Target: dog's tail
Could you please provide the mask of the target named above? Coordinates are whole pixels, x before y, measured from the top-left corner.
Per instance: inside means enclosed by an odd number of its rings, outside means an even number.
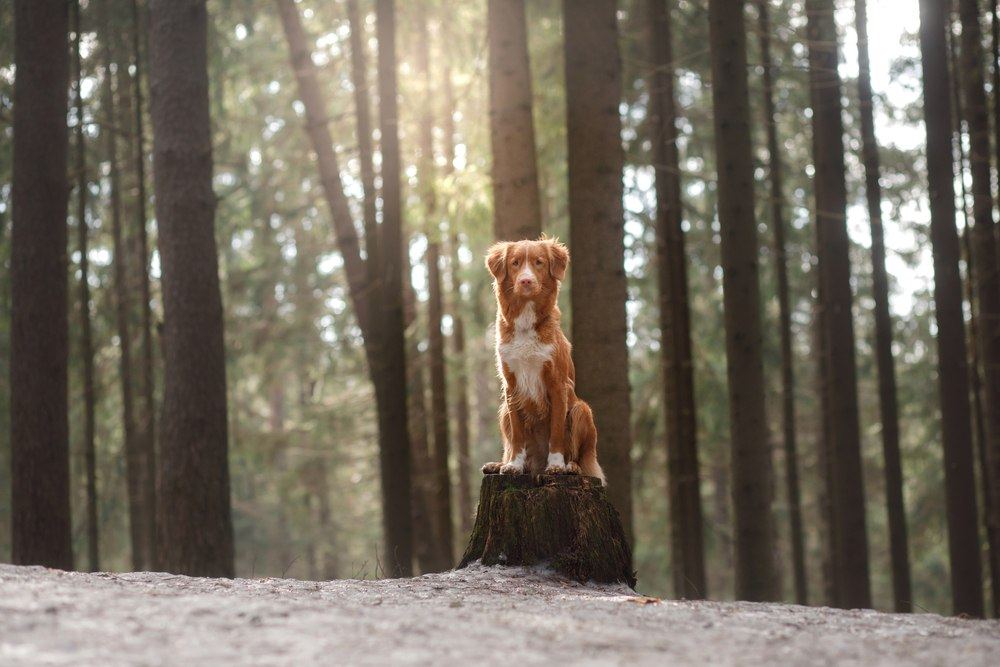
[[[570,412],[571,430],[571,441],[575,446],[577,454],[577,461],[583,475],[595,477],[601,480],[602,485],[607,486],[606,477],[597,459],[597,433],[591,409],[584,401],[577,401]]]

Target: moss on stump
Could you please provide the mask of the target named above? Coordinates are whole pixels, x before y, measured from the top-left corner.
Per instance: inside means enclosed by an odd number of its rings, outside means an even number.
[[[478,559],[485,565],[530,565],[546,563],[562,574],[583,582],[625,583],[634,589],[636,580],[631,564],[631,552],[618,514],[607,498],[605,490],[597,478],[568,475],[492,475],[484,475],[476,518],[468,546],[459,566],[464,567]]]

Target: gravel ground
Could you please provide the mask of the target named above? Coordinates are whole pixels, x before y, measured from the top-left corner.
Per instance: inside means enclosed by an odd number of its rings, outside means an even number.
[[[285,579],[201,579],[157,573],[89,574],[0,565],[0,665],[239,664],[504,664],[611,665],[658,664],[925,664],[1000,665],[1000,623],[919,614],[902,615],[771,604],[672,601],[640,597],[623,586],[583,586],[543,570],[476,566],[460,571],[401,580],[311,582]]]

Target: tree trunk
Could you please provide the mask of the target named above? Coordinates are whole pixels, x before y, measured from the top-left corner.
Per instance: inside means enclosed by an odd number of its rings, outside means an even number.
[[[617,511],[608,500],[605,490],[596,478],[574,476],[486,475],[483,479],[476,519],[468,546],[459,567],[478,561],[486,565],[528,566],[545,563],[562,574],[582,582],[592,581],[614,583],[625,583],[634,589],[636,582],[632,568],[630,548]]]
[[[993,119],[994,145],[996,168],[1000,171],[1000,0],[992,0],[990,4],[991,22],[991,55],[992,61],[991,74],[993,102]],[[1000,618],[1000,602],[994,594],[994,615]]]
[[[454,218],[448,221],[449,239],[449,290],[451,294],[452,341],[455,373],[455,405],[459,526],[463,539],[471,531],[473,514],[470,475],[472,471],[470,453],[470,421],[468,375],[465,345],[465,326],[463,313],[467,305],[462,298],[460,269],[458,223]],[[451,76],[451,67],[446,54],[442,70],[442,97],[444,105],[442,116],[446,163],[444,176],[448,177],[454,173],[456,128],[454,118],[456,104]],[[449,39],[446,23],[442,28],[444,41]]]
[[[836,537],[834,562],[838,569],[838,606],[849,608],[870,607],[871,603],[857,391],[855,345],[850,278],[849,241],[846,222],[846,195],[840,77],[837,70],[839,50],[831,0],[807,0],[810,94],[813,113],[813,156],[815,167],[816,230],[824,325],[826,336],[827,397],[830,417],[830,463],[833,480],[831,497]]]
[[[382,232],[385,248],[377,253],[381,260],[379,279],[372,283],[370,269],[361,258],[358,238],[343,187],[340,170],[327,123],[326,105],[297,8],[292,0],[277,0],[300,96],[306,111],[306,129],[316,156],[325,196],[331,212],[338,247],[344,259],[351,301],[365,340],[365,349],[375,393],[379,425],[379,443],[383,506],[383,526],[386,543],[384,563],[390,576],[409,576],[412,566],[412,534],[410,512],[410,482],[409,437],[407,433],[406,379],[402,313],[401,258],[398,159],[398,142],[394,120],[382,126],[384,195]],[[391,94],[383,95],[381,115],[385,121],[388,106],[392,107],[389,118],[395,119],[395,72],[394,44],[389,63],[393,82]],[[390,5],[387,36],[383,35],[383,20],[378,20],[380,76],[383,72],[383,37],[394,40]],[[364,134],[359,115],[359,138]]]
[[[866,0],[856,0],[855,6],[859,69],[858,85],[862,141],[862,158],[865,170],[865,183],[872,238],[873,295],[875,302],[875,348],[878,371],[880,410],[886,491],[886,501],[895,612],[912,612],[912,595],[900,449],[895,370],[892,348],[892,323],[889,310],[889,291],[886,267],[886,254],[881,214],[882,194],[879,182],[880,164],[873,115],[873,100],[870,73]]]
[[[624,246],[621,123],[619,108],[621,97],[621,69],[615,0],[592,0],[582,3],[563,0],[565,47],[570,237],[573,259],[571,300],[573,356],[576,367],[576,392],[593,410],[601,444],[599,456],[608,479],[608,495],[621,516],[627,538],[632,541],[631,436],[626,313],[627,281],[624,269]]]
[[[470,421],[468,377],[465,343],[464,319],[461,313],[465,306],[461,293],[460,262],[458,250],[459,240],[454,221],[452,221],[449,246],[450,252],[450,280],[453,352],[455,366],[456,423],[459,527],[463,538],[468,535],[472,525],[472,506],[470,474],[472,470],[470,448]]]
[[[832,439],[828,384],[828,369],[825,361],[827,350],[824,320],[824,294],[822,280],[817,276],[817,298],[813,305],[813,356],[816,361],[816,390],[820,411],[820,427],[817,442],[817,466],[820,472],[820,483],[818,487],[817,500],[819,507],[820,525],[821,565],[823,577],[824,599],[827,606],[836,606],[840,587],[838,582],[840,570],[837,566],[838,549],[833,504],[833,479],[831,445]]]
[[[152,315],[147,220],[147,202],[145,164],[146,158],[142,82],[143,62],[140,36],[145,32],[146,24],[141,20],[137,0],[131,0],[132,36],[134,139],[134,165],[137,190],[135,211],[137,235],[134,239],[136,255],[135,271],[138,277],[140,298],[139,403],[136,439],[144,470],[142,488],[144,506],[148,507],[144,534],[148,566],[156,568],[156,440],[154,354],[152,335]]]
[[[964,93],[962,100],[970,147],[969,162],[972,181],[973,223],[971,229],[971,259],[976,270],[969,273],[974,286],[978,315],[978,355],[983,367],[982,389],[985,441],[981,443],[988,466],[983,472],[992,488],[1000,488],[1000,267],[993,207],[990,158],[990,141],[989,110],[984,85],[979,4],[976,0],[959,0],[959,10],[962,27],[960,57],[960,83]],[[986,505],[983,511],[994,535],[1000,527],[1000,496],[992,494],[991,505]]]
[[[378,282],[383,270],[379,259],[378,244],[380,232],[377,220],[374,155],[367,71],[367,53],[365,45],[364,24],[361,19],[358,7],[358,0],[347,0],[347,8],[350,32],[351,74],[354,94],[360,175],[364,197],[363,204],[363,221],[369,285],[373,288]]]
[[[152,0],[150,7],[150,79],[154,156],[154,183],[162,274],[164,317],[163,345],[165,362],[160,477],[161,501],[161,567],[170,572],[201,576],[234,576],[234,554],[227,447],[227,415],[223,319],[214,228],[216,198],[212,190],[212,151],[207,72],[207,12],[204,0]]]
[[[711,0],[709,4],[709,34],[711,53],[719,205],[729,397],[730,404],[736,583],[736,599],[761,601],[777,599],[777,583],[772,506],[773,472],[766,420],[758,268],[758,244],[754,211],[754,187],[746,61],[746,35],[744,25],[744,1]]]
[[[422,104],[419,125],[419,147],[418,176],[423,207],[425,232],[428,242],[426,254],[428,293],[428,352],[431,386],[431,422],[434,446],[431,459],[433,470],[433,490],[431,501],[441,549],[446,556],[449,566],[454,562],[454,544],[451,502],[449,415],[448,410],[444,337],[441,327],[444,311],[442,294],[440,228],[437,209],[433,139],[434,121],[433,88],[430,71],[430,40],[426,7],[422,3],[418,7],[418,37],[413,67],[420,80]]]
[[[80,262],[79,302],[80,314],[80,342],[83,372],[84,416],[84,454],[88,569],[92,572],[99,571],[99,530],[97,514],[95,427],[96,395],[94,377],[94,349],[92,335],[89,258],[87,213],[88,183],[86,164],[86,147],[84,135],[84,110],[82,94],[81,9],[79,0],[73,3],[73,46],[75,78],[75,129],[76,145],[77,207],[76,213]]]
[[[421,573],[440,572],[451,568],[454,562],[445,554],[437,525],[432,514],[433,500],[433,486],[429,428],[428,424],[425,367],[427,355],[420,351],[416,323],[417,296],[409,278],[404,288],[405,325],[409,333],[406,340],[407,376],[408,431],[411,441],[411,459],[413,471],[412,512],[414,527],[414,554]],[[401,260],[405,276],[412,276],[412,271],[408,254],[404,252]]]
[[[347,9],[351,29],[350,40],[352,81],[354,87],[360,173],[364,196],[363,211],[370,295],[373,301],[378,298],[385,266],[381,258],[380,238],[381,230],[377,222],[374,156],[367,77],[367,61],[363,25],[356,0],[348,0]],[[421,573],[449,567],[437,568],[434,551],[438,547],[435,535],[430,523],[424,465],[428,456],[426,418],[423,394],[424,384],[419,350],[415,342],[406,348],[407,428],[410,439],[413,551]],[[401,261],[403,276],[410,276],[409,259],[404,250]],[[408,281],[404,294],[404,302],[411,291]],[[381,380],[373,376],[373,384]],[[382,389],[375,393],[381,395]]]
[[[685,238],[682,226],[681,184],[677,138],[671,10],[665,0],[648,0],[649,46],[653,69],[649,78],[650,108],[657,201],[657,264],[663,376],[671,531],[671,563],[675,595],[687,599],[705,598],[708,594],[704,560],[703,526],[697,441]]]
[[[807,605],[808,597],[805,563],[805,551],[798,469],[798,460],[796,434],[794,356],[792,347],[791,314],[785,240],[785,225],[783,205],[783,171],[777,131],[777,121],[774,98],[774,67],[771,52],[771,25],[767,0],[757,0],[759,22],[761,54],[763,65],[763,97],[770,178],[770,204],[773,239],[774,265],[779,313],[782,398],[782,423],[786,492],[789,509],[789,533],[791,545],[795,599],[798,604]]]
[[[989,508],[994,507],[993,495],[997,493],[988,473],[990,469],[984,445],[986,438],[979,374],[977,317],[971,294],[971,281],[967,280],[967,290],[971,311],[970,328],[970,345],[973,355],[973,371],[972,375],[975,416],[978,440],[980,444],[979,455],[980,468],[983,472],[982,478],[983,498],[984,505]],[[1000,170],[1000,15],[998,9],[1000,2],[993,0],[991,4],[991,37],[994,138],[995,159],[998,170]],[[1000,526],[995,525],[987,511],[984,516],[990,553],[989,557],[992,607],[994,618],[1000,618]],[[965,234],[965,245],[967,266],[970,273],[974,271],[967,223]]]
[[[113,243],[113,280],[115,299],[115,323],[119,349],[119,374],[122,408],[123,449],[125,454],[132,570],[144,571],[147,564],[143,529],[147,522],[147,507],[143,504],[142,468],[135,431],[133,399],[130,310],[125,244],[122,227],[121,172],[118,156],[118,135],[119,131],[116,98],[117,80],[124,68],[120,66],[112,46],[117,39],[111,21],[112,9],[110,0],[102,0],[101,11],[104,57],[104,70],[102,115],[104,120],[101,131],[105,139],[105,150],[109,164],[110,190],[109,213]]]
[[[972,406],[974,443],[978,444],[977,460],[980,470],[980,487],[984,506],[989,507],[992,501],[992,491],[988,473],[989,468],[985,448],[986,439],[982,400],[982,392],[979,372],[980,364],[978,352],[978,312],[972,281],[968,279],[963,282],[965,300],[969,307],[968,335],[969,347],[969,374]],[[961,237],[963,258],[966,263],[967,275],[974,275],[975,264],[972,258],[970,219],[967,202],[968,196],[964,179],[966,161],[962,138],[960,92],[957,85],[953,85],[956,116],[956,140],[962,208],[961,213],[964,225]],[[1000,568],[997,561],[996,535],[985,511],[983,517],[983,528],[986,534],[989,551],[987,560],[990,568],[991,593],[1000,590],[997,579]],[[957,53],[952,49],[953,72],[957,62]],[[992,599],[995,606],[997,602],[995,592]],[[997,615],[994,607],[994,618]]]
[[[432,240],[428,245],[426,259],[428,270],[429,299],[428,303],[429,355],[430,360],[432,425],[434,437],[433,463],[434,471],[434,508],[442,549],[448,557],[449,562],[453,562],[453,527],[451,507],[451,484],[449,468],[450,451],[449,432],[449,420],[444,351],[444,339],[441,327],[443,312],[440,264],[440,244]]]
[[[935,271],[934,292],[938,330],[938,366],[941,403],[948,533],[953,603],[953,611],[981,617],[984,612],[971,437],[968,368],[959,267],[960,251],[955,222],[953,171],[951,150],[952,122],[949,98],[948,52],[945,39],[949,13],[946,4],[933,0],[920,0],[920,37],[927,147],[927,163],[931,217],[931,237]]]
[[[492,176],[494,207],[494,235],[499,240],[535,239],[541,234],[541,210],[536,159],[535,136],[532,114],[532,91],[524,0],[487,0],[489,64],[490,134],[493,159]]]
[[[14,3],[16,80],[14,90],[14,117],[11,255],[11,330],[10,334],[12,557],[13,564],[39,565],[70,570],[73,566],[71,535],[67,402],[68,346],[67,214],[69,185],[66,165],[68,152],[67,93],[69,82],[68,3],[58,0],[18,0]]]
[[[395,0],[376,0],[376,13],[378,44],[378,75],[380,134],[381,138],[383,215],[382,230],[383,257],[385,265],[380,317],[383,321],[384,331],[383,359],[377,371],[385,373],[386,410],[380,421],[380,432],[385,434],[380,454],[384,508],[383,513],[390,574],[396,576],[409,576],[412,571],[412,549],[413,535],[410,511],[411,488],[410,473],[410,444],[408,435],[405,336],[403,306],[403,281],[410,277],[401,271],[404,253],[397,92],[397,66],[395,42]]]

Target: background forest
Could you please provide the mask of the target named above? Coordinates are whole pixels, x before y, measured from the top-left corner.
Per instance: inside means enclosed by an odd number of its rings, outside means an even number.
[[[374,123],[378,102],[375,3],[364,0],[277,2],[270,0],[211,0],[208,44],[216,225],[224,320],[232,508],[237,576],[376,577],[384,575],[377,415],[363,342],[309,134],[280,12],[298,10],[325,101],[329,128],[356,227],[374,213],[382,159],[378,128],[359,139],[358,100],[368,98]],[[144,510],[140,491],[130,493],[126,451],[133,439],[151,438],[162,387],[160,261],[151,197],[151,132],[145,113],[146,6],[129,0],[81,0],[79,39],[83,119],[70,112],[70,136],[80,127],[86,155],[83,172],[73,171],[75,144],[70,140],[70,458],[73,544],[77,567],[119,570],[149,567],[133,514]],[[432,0],[395,4],[404,243],[408,253],[407,354],[419,378],[410,377],[411,438],[433,453],[450,439],[445,500],[452,561],[465,545],[483,464],[500,451],[492,329],[494,302],[482,257],[494,238],[487,1]],[[806,7],[798,0],[766,0],[770,25],[763,25],[759,2],[749,2],[745,11],[769,443],[774,465],[774,517],[782,599],[797,600],[783,427],[781,319],[771,206],[776,195],[783,205],[799,483],[807,600],[824,602],[822,413],[815,319],[817,297],[813,142]],[[903,483],[914,609],[949,613],[951,605],[943,459],[917,1],[882,2],[870,9],[875,127],[878,139]],[[700,497],[708,597],[729,600],[734,594],[729,408],[707,3],[680,0],[669,3],[682,225],[686,247]],[[657,246],[656,130],[652,127],[650,83],[654,71],[648,0],[621,0],[617,10],[622,72],[624,251],[630,398],[632,531],[640,591],[654,595],[674,594]],[[875,608],[894,608],[875,337],[872,240],[867,212],[854,0],[837,0],[835,16],[840,55],[860,436],[872,601]],[[525,4],[542,231],[570,242],[563,10],[560,0],[527,0]],[[14,51],[12,3],[0,4],[0,378],[0,560],[10,560],[9,279]],[[85,385],[79,215],[89,227],[87,276],[94,382]],[[86,397],[94,404],[97,549],[88,540]],[[770,73],[783,182],[771,190],[765,74]],[[439,499],[443,477],[427,474],[416,487]],[[573,262],[560,302],[570,328]],[[983,16],[983,55],[991,52],[989,17]],[[961,194],[971,175],[957,180],[960,212],[972,203]]]

